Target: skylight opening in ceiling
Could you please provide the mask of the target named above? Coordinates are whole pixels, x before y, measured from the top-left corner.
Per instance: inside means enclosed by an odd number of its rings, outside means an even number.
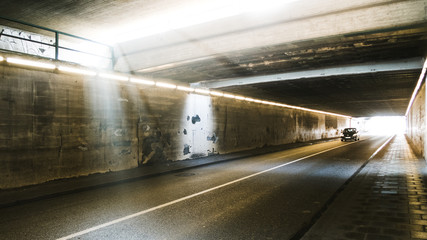
[[[298,1],[296,0],[266,0],[262,1],[258,0],[217,0],[215,1],[201,1],[172,11],[164,12],[155,16],[150,18],[140,19],[102,34],[96,39],[102,39],[107,40],[109,44],[124,42],[170,31],[222,19],[247,13],[254,14],[265,12],[282,7],[291,2]],[[116,34],[111,34],[112,31]]]

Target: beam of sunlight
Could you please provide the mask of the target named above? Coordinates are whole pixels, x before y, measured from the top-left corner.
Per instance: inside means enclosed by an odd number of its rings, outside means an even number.
[[[262,1],[258,0],[219,0],[215,1],[196,1],[189,5],[184,6],[167,11],[164,11],[154,16],[147,18],[139,19],[125,25],[119,26],[107,32],[100,33],[97,39],[106,40],[110,43],[119,43],[145,37],[170,31],[213,21],[248,13],[261,13],[280,8],[286,4],[297,0],[266,0]],[[111,32],[117,33],[112,36]]]
[[[130,141],[130,136],[124,129],[127,123],[125,116],[128,108],[128,97],[123,93],[121,81],[112,81],[99,75],[91,79],[91,81],[84,81],[83,85],[84,111],[84,116],[91,119],[81,129],[81,143],[88,146],[81,150],[81,154],[89,156],[95,156],[103,160],[96,166],[100,172],[111,170],[116,171],[136,167],[137,163],[133,159],[131,154],[120,155],[122,151],[126,152],[130,152],[130,147],[125,145],[121,146],[122,142]],[[99,144],[102,142],[105,146],[100,145],[98,151],[91,149],[91,145]],[[120,144],[113,148],[109,147],[116,143]],[[87,165],[90,163],[84,163]]]
[[[58,59],[60,60],[77,63],[86,66],[91,67],[108,69],[112,66],[111,49],[107,46],[92,42],[84,41],[78,39],[66,38],[65,40],[61,39],[59,40],[61,48],[59,48]]]

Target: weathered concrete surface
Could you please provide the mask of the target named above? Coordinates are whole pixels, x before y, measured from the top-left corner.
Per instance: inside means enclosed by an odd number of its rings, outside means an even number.
[[[30,70],[1,63],[0,71],[0,189],[11,188],[40,183],[50,180],[132,168],[145,164],[194,158],[214,153],[219,154],[266,146],[333,137],[338,135],[340,129],[346,127],[347,119],[223,98],[219,98],[189,94],[181,91],[136,85],[132,83],[106,80],[99,77],[86,77],[52,71]]]
[[[415,153],[420,156],[426,158],[425,152],[425,148],[426,142],[425,143],[426,126],[425,117],[426,111],[425,107],[426,101],[425,94],[426,96],[426,88],[425,83],[420,88],[407,117],[407,136],[409,139],[412,147]]]
[[[136,71],[140,70],[145,71],[155,67],[169,68],[173,66],[203,59],[204,60],[224,56],[230,57],[243,50],[270,47],[288,43],[307,41],[314,41],[333,36],[342,36],[393,28],[424,23],[426,16],[425,5],[426,1],[405,1],[383,0],[343,1],[336,0],[316,1],[303,0],[291,2],[285,7],[279,8],[262,17],[255,17],[251,15],[244,17],[236,16],[225,19],[192,26],[182,29],[121,43],[119,48],[123,56],[119,57],[115,68],[122,71],[131,70]]]

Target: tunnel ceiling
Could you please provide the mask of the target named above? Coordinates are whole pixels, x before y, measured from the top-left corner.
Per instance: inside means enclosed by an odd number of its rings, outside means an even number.
[[[149,75],[156,77],[167,78],[190,82],[197,82],[201,79],[206,80],[212,80],[250,76],[274,74],[296,71],[309,70],[328,67],[339,66],[345,64],[354,64],[368,62],[378,62],[416,57],[420,57],[427,50],[427,28],[422,28],[410,29],[402,31],[391,31],[386,33],[376,34],[361,33],[360,35],[348,37],[346,36],[341,36],[324,39],[296,42],[281,45],[271,46],[266,46],[259,48],[233,52],[216,56],[208,60],[200,60],[195,62],[178,64],[174,68],[161,69],[149,71]]]
[[[416,83],[413,79],[418,79],[419,74],[418,70],[351,75],[282,81],[249,85],[227,87],[222,89],[233,93],[251,96],[258,98],[265,98],[271,101],[282,101],[288,104],[334,112],[338,112],[347,115],[356,116],[395,115],[404,115],[411,95]]]
[[[386,8],[417,11],[420,6],[427,8],[427,1],[410,1],[413,5],[400,1],[377,0],[372,3],[365,1],[366,7],[361,3],[348,9],[337,7],[336,11],[321,9],[316,11],[316,6],[307,7],[303,13],[304,17],[283,18],[282,13],[274,17],[274,21],[256,20],[245,18],[240,26],[236,21],[237,17],[161,34],[156,36],[133,40],[116,45],[122,55],[118,60],[116,70],[129,71],[142,76],[174,80],[197,85],[208,85],[212,83],[238,79],[239,84],[217,87],[223,91],[305,107],[354,116],[397,115],[404,115],[414,88],[421,72],[421,68],[398,69],[399,61],[403,59],[419,59],[420,65],[427,54],[427,13],[422,9],[411,18],[405,17],[409,13],[403,13],[400,22],[387,23],[385,15],[390,11],[391,19],[396,19],[401,15]],[[0,2],[0,16],[11,18],[90,38],[97,37],[94,33],[118,26],[139,16],[150,16],[182,6],[193,1],[168,1],[164,0],[148,1],[131,0],[127,1],[63,1],[43,0],[39,1],[17,0],[5,0]],[[385,71],[357,72],[335,76],[309,76],[296,79],[266,81],[246,84],[246,78],[304,71],[370,63],[380,63],[395,61],[396,68]],[[385,16],[370,25],[370,19],[362,19],[358,25],[366,24],[366,29],[357,25],[352,26],[340,25],[340,21],[351,21],[370,12]],[[286,33],[278,34],[279,29],[298,29],[299,25],[313,27],[310,31],[301,30],[301,34],[293,32],[288,39]],[[321,24],[329,21],[337,25],[334,32]],[[404,5],[388,6],[393,4],[408,4]],[[295,2],[304,4],[305,0]],[[309,15],[310,10],[316,14]],[[350,29],[340,31],[346,27]]]

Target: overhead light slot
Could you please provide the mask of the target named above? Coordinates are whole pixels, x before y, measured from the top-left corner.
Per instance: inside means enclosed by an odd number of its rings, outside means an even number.
[[[201,94],[206,94],[206,95],[210,94],[210,91],[209,90],[201,89],[195,89],[195,92]]]
[[[193,88],[182,86],[177,86],[177,90],[189,92],[194,92],[195,89]]]
[[[164,88],[175,89],[177,88],[177,86],[173,84],[161,82],[156,82],[156,86]]]
[[[220,97],[224,96],[224,93],[215,91],[210,91],[210,93],[211,95]]]
[[[100,77],[109,79],[114,80],[123,81],[127,81],[130,79],[126,76],[125,76],[114,74],[104,73],[99,74]]]
[[[333,113],[311,109],[268,101],[242,96],[237,96],[232,94],[216,91],[211,91],[207,89],[194,88],[183,86],[178,86],[174,84],[163,82],[158,82],[150,80],[138,78],[134,78],[119,74],[109,73],[100,73],[99,77],[122,81],[128,81],[139,84],[162,87],[162,88],[175,89],[188,92],[194,92],[200,94],[209,95],[245,101],[269,105],[286,108],[294,109],[311,112],[330,115],[348,118],[352,118],[349,116]],[[0,61],[6,60],[9,63],[33,67],[48,69],[52,69],[58,68],[59,71],[80,74],[84,75],[95,76],[98,72],[78,68],[62,66],[57,67],[53,64],[16,58],[5,58],[0,56]],[[406,114],[408,114],[410,108],[414,100],[414,96],[417,92],[426,74],[427,62],[426,60],[416,88],[415,89]]]
[[[33,67],[46,69],[50,69],[52,70],[56,68],[57,67],[53,64],[51,64],[40,62],[28,60],[13,58],[8,58],[5,60],[9,63],[21,65]]]
[[[135,83],[147,85],[155,85],[155,82],[150,80],[141,79],[137,78],[130,78],[130,82]]]
[[[58,69],[60,71],[71,73],[79,74],[83,75],[94,76],[97,74],[95,71],[86,70],[77,68],[61,66],[59,66]]]
[[[237,97],[235,95],[224,93],[223,97],[228,98],[234,99]]]

